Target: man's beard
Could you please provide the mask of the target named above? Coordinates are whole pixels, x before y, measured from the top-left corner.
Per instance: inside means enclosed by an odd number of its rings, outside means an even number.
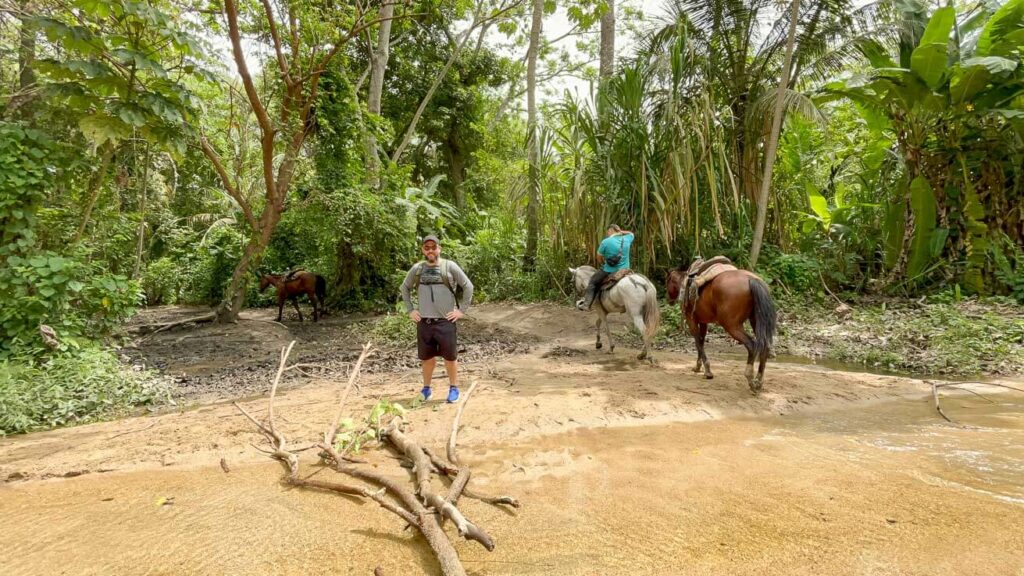
[[[435,263],[438,257],[435,253],[431,253],[431,254],[426,255],[426,260],[431,264]]]

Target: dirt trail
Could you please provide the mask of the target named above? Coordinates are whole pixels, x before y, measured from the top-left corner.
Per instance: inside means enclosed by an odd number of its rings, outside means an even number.
[[[1024,536],[1012,527],[1024,525],[1024,429],[1019,398],[995,396],[996,405],[974,397],[951,396],[946,410],[978,427],[969,429],[946,426],[930,409],[927,384],[913,379],[831,371],[811,366],[770,363],[764,393],[755,398],[747,390],[739,362],[712,358],[718,376],[709,382],[692,373],[692,355],[662,352],[655,367],[635,361],[635,350],[593,351],[590,318],[558,306],[536,305],[511,309],[489,305],[475,310],[477,327],[513,342],[532,342],[529,351],[466,364],[464,378],[480,380],[460,436],[461,452],[474,468],[474,483],[521,497],[525,507],[513,515],[473,502],[465,504],[472,518],[489,529],[499,545],[494,554],[461,542],[457,547],[472,574],[1019,574],[1024,568]],[[0,515],[6,519],[0,562],[7,574],[368,574],[379,564],[390,574],[435,574],[437,569],[425,545],[378,508],[330,495],[286,489],[279,484],[280,468],[250,446],[260,439],[229,404],[221,404],[0,440]],[[281,394],[277,407],[281,427],[296,444],[317,437],[329,420],[340,384],[330,379],[302,379]],[[383,372],[367,376],[360,399],[350,403],[352,415],[363,414],[378,396],[411,401],[418,387],[415,371]],[[430,446],[443,446],[454,408],[433,402],[410,412],[411,432]],[[253,410],[265,409],[265,400],[251,399],[242,404]],[[291,336],[284,330],[279,339],[265,344],[269,351]],[[217,463],[224,457],[233,471],[224,474]]]

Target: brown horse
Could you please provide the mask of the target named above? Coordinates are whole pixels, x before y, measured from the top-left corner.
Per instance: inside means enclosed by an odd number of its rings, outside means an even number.
[[[700,372],[703,364],[705,379],[714,378],[704,348],[709,323],[717,323],[748,350],[746,376],[750,389],[756,394],[762,388],[765,366],[776,330],[776,308],[765,283],[757,275],[745,270],[734,270],[722,272],[701,288],[696,301],[687,308],[684,298],[680,298],[680,293],[687,271],[686,267],[669,272],[667,283],[667,291],[670,302],[678,301],[688,324],[689,330],[695,340],[698,356],[695,372]],[[745,330],[743,325],[748,319],[755,335],[751,337]],[[757,377],[753,376],[753,365],[755,358],[760,359]]]
[[[259,289],[261,293],[271,284],[276,288],[279,311],[276,321],[281,322],[284,303],[286,299],[290,299],[299,315],[299,321],[303,322],[303,317],[297,301],[299,295],[306,294],[313,306],[313,318],[314,322],[318,321],[323,312],[323,300],[325,296],[326,282],[322,276],[305,271],[297,271],[287,275],[277,275],[265,274],[261,276]]]

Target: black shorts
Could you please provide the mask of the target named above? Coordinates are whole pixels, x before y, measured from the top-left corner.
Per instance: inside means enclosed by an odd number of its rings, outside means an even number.
[[[427,360],[441,355],[446,361],[455,361],[457,357],[457,325],[443,318],[423,318],[417,325],[418,356],[420,360]]]

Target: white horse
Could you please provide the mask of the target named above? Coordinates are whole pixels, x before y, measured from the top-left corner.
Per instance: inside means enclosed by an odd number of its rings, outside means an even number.
[[[597,332],[596,349],[602,349],[601,327],[604,323],[610,351],[614,351],[611,332],[606,316],[611,313],[626,313],[631,317],[636,328],[643,338],[643,347],[637,358],[641,360],[649,357],[650,345],[660,321],[660,312],[656,287],[650,280],[639,274],[634,273],[625,277],[616,283],[610,290],[600,291],[595,298],[591,309],[597,314],[596,328]],[[585,265],[578,268],[569,268],[578,297],[585,293],[591,278],[596,272],[595,268]]]

